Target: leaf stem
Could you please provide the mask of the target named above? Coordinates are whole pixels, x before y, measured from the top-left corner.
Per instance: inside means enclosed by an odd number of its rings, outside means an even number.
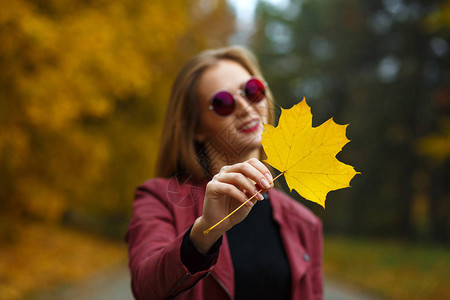
[[[206,230],[203,231],[204,236],[205,235],[207,234],[213,229],[236,212],[237,211],[249,201],[253,199],[257,194],[264,190],[265,189],[261,189],[258,191],[248,199],[239,206],[234,210],[217,223],[211,227]],[[273,180],[274,181],[284,174],[284,172],[282,172],[276,176]]]

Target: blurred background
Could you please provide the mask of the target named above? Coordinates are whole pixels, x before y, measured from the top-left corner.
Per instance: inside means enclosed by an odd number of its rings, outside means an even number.
[[[203,49],[233,44],[246,46],[255,52],[280,108],[289,108],[305,96],[312,109],[314,127],[332,117],[339,124],[351,123],[346,132],[351,141],[337,157],[362,173],[353,179],[351,188],[328,194],[325,210],[294,193],[294,197],[314,211],[324,222],[325,242],[324,265],[326,277],[350,290],[357,289],[382,299],[450,299],[450,102],[450,1],[424,0],[269,0],[261,1],[191,0],[149,1],[17,0],[0,3],[0,299],[30,299],[42,292],[76,284],[100,272],[127,265],[126,248],[123,238],[131,213],[132,200],[135,186],[152,176],[161,133],[162,120],[174,76],[186,60]]]

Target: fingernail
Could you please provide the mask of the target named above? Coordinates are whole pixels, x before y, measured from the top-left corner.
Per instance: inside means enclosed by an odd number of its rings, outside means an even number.
[[[254,192],[256,195],[257,200],[262,200],[265,198],[261,195],[262,194],[257,191]]]
[[[271,181],[272,183],[273,179],[272,175],[268,172],[266,173],[265,174],[266,179],[267,178],[270,183]]]
[[[260,180],[260,182],[263,187],[267,189],[271,187],[270,186],[266,179],[264,179],[264,178]]]
[[[246,204],[250,207],[254,206],[253,205],[253,202],[252,201],[248,201]]]

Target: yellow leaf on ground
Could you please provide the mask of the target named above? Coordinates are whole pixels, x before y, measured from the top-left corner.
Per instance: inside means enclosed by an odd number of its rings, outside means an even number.
[[[290,190],[295,189],[303,198],[317,203],[325,207],[326,194],[330,191],[348,187],[351,180],[355,175],[360,173],[355,171],[353,167],[345,164],[336,159],[337,154],[349,141],[346,137],[346,125],[339,125],[331,119],[317,127],[312,127],[312,117],[311,110],[305,99],[290,109],[283,109],[277,127],[270,125],[264,124],[264,130],[262,134],[262,144],[268,158],[266,162],[283,173]]]

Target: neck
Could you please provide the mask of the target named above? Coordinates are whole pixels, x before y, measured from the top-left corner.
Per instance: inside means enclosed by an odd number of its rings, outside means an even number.
[[[251,158],[258,158],[259,160],[260,154],[260,150],[259,148],[248,151],[238,154],[234,152],[230,153],[214,147],[205,147],[205,151],[209,161],[209,169],[208,171],[212,174],[207,174],[212,177],[219,172],[221,168],[225,166],[234,164],[245,161]]]

